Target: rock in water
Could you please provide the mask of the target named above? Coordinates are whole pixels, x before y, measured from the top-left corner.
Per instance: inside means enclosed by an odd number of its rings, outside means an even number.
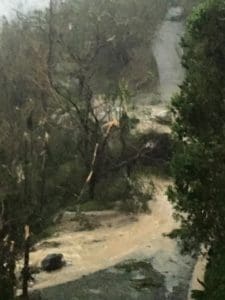
[[[61,254],[49,254],[42,260],[41,264],[42,270],[49,272],[60,269],[64,266],[65,262],[63,259],[63,255]]]

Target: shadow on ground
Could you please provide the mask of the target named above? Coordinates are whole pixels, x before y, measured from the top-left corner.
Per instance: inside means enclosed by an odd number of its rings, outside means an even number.
[[[129,260],[120,264],[119,264],[114,267],[91,274],[92,275],[85,276],[78,280],[38,291],[33,292],[30,299],[33,300],[121,300],[130,300],[134,299],[143,300],[185,300],[185,291],[180,287],[175,288],[173,293],[169,294],[166,289],[165,286],[164,276],[155,270],[149,260],[139,261]]]

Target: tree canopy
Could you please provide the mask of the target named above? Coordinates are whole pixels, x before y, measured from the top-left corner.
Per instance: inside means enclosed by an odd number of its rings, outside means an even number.
[[[176,141],[172,166],[174,181],[174,186],[169,188],[168,195],[176,210],[176,215],[181,222],[180,236],[186,249],[193,250],[199,249],[200,244],[210,248],[210,261],[206,278],[206,287],[209,283],[206,294],[200,295],[199,299],[223,299],[223,277],[213,277],[216,273],[221,274],[222,268],[217,262],[223,257],[222,253],[224,246],[225,236],[224,232],[225,224],[225,187],[224,183],[225,173],[225,77],[224,69],[225,65],[225,4],[223,0],[206,0],[194,11],[187,24],[185,37],[182,42],[184,51],[183,64],[186,70],[186,77],[181,87],[180,93],[173,98],[172,109],[175,119],[173,127],[173,134]],[[215,255],[215,251],[219,251],[219,256]],[[220,292],[216,287],[220,286]]]
[[[188,229],[191,239],[195,238],[199,241],[207,243],[223,236],[224,220],[224,201],[225,191],[223,182],[225,170],[224,152],[225,122],[225,105],[224,101],[225,93],[225,77],[224,73],[225,59],[224,46],[225,40],[224,1],[218,0],[213,1],[209,0],[198,7],[194,12],[188,22],[186,33],[182,43],[184,50],[183,64],[186,69],[186,78],[181,87],[181,91],[173,100],[172,107],[175,117],[175,122],[173,128],[173,133],[177,143],[173,163],[173,169],[175,181],[175,187],[170,190],[169,196],[178,211],[184,228]]]

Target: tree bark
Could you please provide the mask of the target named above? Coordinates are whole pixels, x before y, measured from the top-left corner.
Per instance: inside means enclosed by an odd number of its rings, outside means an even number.
[[[24,300],[28,300],[29,299],[28,290],[28,283],[30,276],[29,266],[29,262],[30,242],[30,230],[28,225],[26,225],[25,228],[25,237],[24,254],[24,267],[22,273],[23,280],[22,289],[22,296]]]

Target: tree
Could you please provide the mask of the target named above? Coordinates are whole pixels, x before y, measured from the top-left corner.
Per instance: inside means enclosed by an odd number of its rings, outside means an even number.
[[[225,263],[225,217],[225,187],[224,183],[225,173],[225,71],[225,54],[224,50],[225,40],[225,4],[223,0],[206,0],[193,13],[187,24],[186,33],[182,43],[184,50],[183,64],[186,70],[186,77],[181,87],[181,92],[172,100],[172,108],[175,118],[173,132],[176,143],[176,147],[172,165],[174,180],[174,186],[169,188],[168,195],[176,210],[176,215],[181,222],[181,229],[177,232],[183,243],[184,249],[196,252],[202,244],[208,250],[208,262],[203,285],[205,291],[193,291],[194,299],[208,300],[213,299],[219,300],[224,299],[225,289],[224,267]]]
[[[50,219],[49,215],[55,213],[59,207],[74,203],[83,183],[92,170],[92,173],[85,196],[90,199],[95,198],[96,187],[109,176],[118,179],[112,173],[127,168],[129,174],[133,165],[144,154],[133,143],[129,124],[132,120],[127,112],[124,113],[125,107],[120,110],[124,97],[129,98],[128,91],[122,91],[122,80],[126,66],[134,59],[136,51],[141,45],[149,50],[154,31],[166,12],[167,1],[131,0],[110,1],[100,0],[71,0],[63,1],[51,0],[49,8],[44,11],[35,11],[25,15],[17,13],[17,17],[9,22],[4,19],[0,34],[0,67],[1,71],[0,84],[0,172],[0,238],[9,233],[11,239],[19,241],[24,224],[29,224],[34,232],[40,231]],[[93,161],[96,145],[99,145],[94,162]],[[108,126],[119,122],[119,126]],[[119,106],[120,113],[116,110]]]
[[[0,287],[1,295],[2,299],[11,300],[15,299],[14,298],[14,290],[16,285],[15,266],[16,268],[15,255],[14,242],[10,241],[8,236],[6,236],[3,241],[0,238]]]
[[[90,179],[89,199],[94,199],[96,186],[99,180],[107,174],[112,167],[112,152],[109,146],[112,131],[104,131],[107,121],[114,122],[110,117],[115,101],[121,95],[121,74],[132,58],[134,50],[142,43],[148,48],[155,28],[165,12],[166,2],[162,0],[155,6],[156,15],[152,13],[153,7],[145,0],[138,3],[134,0],[126,1],[112,1],[98,0],[70,1],[59,4],[55,1],[50,1],[49,18],[49,41],[48,74],[52,89],[68,106],[73,123],[76,127],[77,151],[79,158],[84,164],[85,173],[89,174],[96,145],[100,145],[96,157],[93,173]],[[105,78],[110,79],[113,83],[114,89],[107,86],[105,91]],[[95,96],[99,94],[107,94],[98,101]],[[121,132],[126,126],[116,126]],[[116,119],[121,124],[123,120]],[[121,140],[124,148],[125,143]],[[104,113],[103,117],[99,112]],[[148,34],[146,39],[146,31]]]
[[[195,10],[188,22],[185,36],[182,43],[184,50],[183,64],[186,70],[186,77],[181,87],[181,92],[172,100],[172,108],[175,118],[173,129],[176,145],[172,168],[174,179],[174,186],[169,189],[168,195],[177,212],[177,216],[181,222],[181,237],[183,237],[184,245],[190,249],[196,249],[202,242],[205,246],[225,242],[225,187],[224,183],[225,173],[225,77],[224,69],[225,65],[225,54],[224,50],[225,40],[225,4],[223,0],[207,0]]]

